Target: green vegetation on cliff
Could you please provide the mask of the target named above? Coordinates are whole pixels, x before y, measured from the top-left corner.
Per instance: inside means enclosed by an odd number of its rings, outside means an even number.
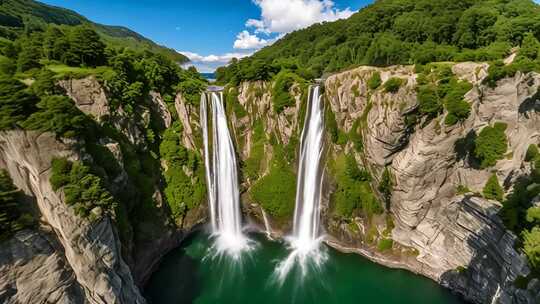
[[[4,170],[0,170],[0,242],[5,240],[16,232],[33,226],[35,222],[35,220],[32,215],[25,210],[22,205],[23,203],[20,197],[21,193],[14,185],[7,171]]]
[[[501,201],[503,200],[504,192],[504,191],[500,185],[496,174],[492,174],[490,178],[488,180],[483,189],[483,194],[486,199]]]
[[[429,120],[435,118],[446,110],[447,114],[445,120],[445,125],[453,125],[468,118],[470,114],[471,108],[470,104],[464,100],[464,95],[472,89],[472,84],[466,81],[460,81],[454,76],[450,65],[446,64],[429,64],[425,66],[417,66],[416,69],[419,74],[418,79],[417,97],[419,104],[419,112]]]
[[[531,145],[528,150],[525,161],[530,165],[532,170],[531,174],[521,177],[513,187],[512,191],[503,203],[503,208],[501,211],[501,215],[507,228],[515,232],[520,238],[518,245],[524,252],[528,258],[533,271],[533,276],[540,276],[540,207],[531,204],[534,198],[540,196],[540,155],[535,152],[535,145]]]
[[[491,167],[496,165],[497,161],[503,159],[508,147],[508,143],[505,131],[507,127],[506,123],[496,122],[493,127],[491,126],[485,126],[479,134],[475,141],[474,156],[481,162],[480,166],[483,168]]]
[[[257,181],[250,190],[250,194],[254,202],[258,203],[271,215],[279,219],[286,219],[293,215],[294,209],[296,189],[296,176],[287,160],[287,157],[285,149],[281,147],[274,147],[274,156],[271,163],[270,172]]]
[[[193,209],[201,204],[206,197],[205,176],[204,165],[201,159],[196,153],[185,148],[181,143],[181,135],[182,127],[180,122],[174,122],[173,126],[164,132],[162,141],[160,147],[161,158],[165,161],[165,169],[164,173],[166,185],[164,191],[171,210],[174,217],[180,218],[185,215],[187,211]],[[189,177],[186,172],[190,173]]]
[[[97,220],[103,215],[108,214],[112,214],[117,206],[117,202],[105,187],[100,177],[92,173],[91,168],[78,161],[72,162],[64,158],[56,158],[52,160],[52,171],[50,181],[53,190],[58,191],[63,191],[65,198],[65,203],[73,207],[78,216],[87,217],[92,221]]]
[[[359,167],[353,155],[341,155],[333,161],[331,172],[335,179],[337,188],[331,197],[335,214],[342,218],[349,219],[354,216],[359,214],[369,217],[374,214],[382,213],[383,209],[378,200],[370,185],[371,179],[371,175],[365,170]]]

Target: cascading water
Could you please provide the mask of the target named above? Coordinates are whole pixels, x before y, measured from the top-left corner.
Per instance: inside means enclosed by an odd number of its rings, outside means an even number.
[[[325,260],[325,253],[320,250],[320,244],[323,238],[319,233],[320,204],[324,166],[322,164],[324,132],[324,109],[319,85],[315,85],[310,88],[308,103],[308,109],[301,137],[296,200],[293,235],[288,238],[292,251],[288,258],[278,266],[277,275],[282,283],[295,262],[299,262],[303,274],[305,274],[308,261],[318,266]]]
[[[203,134],[204,156],[206,168],[206,174],[212,230],[213,234],[216,238],[215,248],[219,254],[226,253],[234,257],[239,257],[240,252],[249,247],[249,241],[242,231],[236,156],[228,125],[223,103],[223,94],[215,88],[213,90],[203,93],[201,98],[200,117]],[[210,152],[208,128],[208,102],[211,102],[212,116],[212,148]],[[209,157],[212,152],[212,158]]]

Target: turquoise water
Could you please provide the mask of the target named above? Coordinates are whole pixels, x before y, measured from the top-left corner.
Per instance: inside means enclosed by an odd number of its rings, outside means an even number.
[[[158,270],[152,277],[145,291],[147,299],[153,304],[182,304],[186,303],[207,304],[240,304],[249,303],[262,304],[301,303],[310,304],[319,303],[332,304],[365,303],[396,304],[423,303],[452,304],[465,303],[445,289],[428,279],[400,270],[389,269],[373,263],[355,254],[344,254],[325,247],[329,258],[321,269],[310,268],[308,276],[302,277],[299,269],[293,270],[283,284],[276,282],[273,275],[277,263],[285,258],[288,252],[283,243],[269,241],[259,235],[250,236],[257,242],[256,247],[240,261],[234,261],[227,258],[213,258],[209,249],[212,243],[205,234],[199,233],[186,240],[183,245],[166,256]]]

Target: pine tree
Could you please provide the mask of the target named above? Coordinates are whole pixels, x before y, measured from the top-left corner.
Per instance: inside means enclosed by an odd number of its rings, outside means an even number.
[[[504,192],[504,191],[500,185],[496,174],[493,174],[488,180],[483,190],[484,197],[487,199],[501,201],[503,200]]]

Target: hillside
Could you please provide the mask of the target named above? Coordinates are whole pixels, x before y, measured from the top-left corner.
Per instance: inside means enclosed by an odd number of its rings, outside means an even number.
[[[58,7],[48,5],[32,0],[4,0],[0,2],[0,36],[9,38],[13,38],[17,36],[26,29],[35,29],[44,28],[47,24],[68,25],[72,26],[84,24],[88,25],[98,32],[104,41],[108,44],[118,47],[127,47],[136,50],[147,49],[155,53],[160,53],[177,62],[182,63],[187,62],[188,58],[174,50],[158,45],[149,39],[127,28],[119,26],[111,26],[95,23],[80,15],[70,10]]]
[[[274,44],[261,50],[251,57],[240,61],[238,66],[234,64],[227,69],[220,69],[219,79],[226,82],[232,79],[234,74],[238,78],[247,80],[267,78],[283,67],[290,69],[298,68],[300,74],[306,78],[318,77],[325,73],[330,73],[361,65],[386,66],[396,64],[422,64],[438,61],[488,61],[500,59],[507,55],[512,47],[520,45],[525,33],[532,32],[536,38],[540,38],[540,6],[531,0],[469,0],[461,1],[443,0],[439,1],[423,0],[379,0],[356,13],[348,19],[329,23],[318,24],[289,34]]]

